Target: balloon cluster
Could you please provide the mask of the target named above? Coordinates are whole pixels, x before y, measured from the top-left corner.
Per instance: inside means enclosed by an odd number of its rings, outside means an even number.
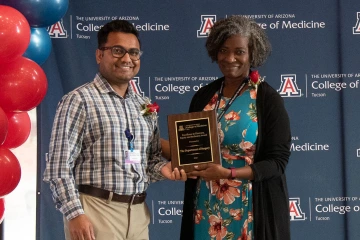
[[[16,188],[21,178],[21,169],[19,161],[10,149],[18,147],[24,143],[30,135],[31,124],[29,116],[27,112],[39,105],[45,96],[48,87],[46,75],[40,65],[44,63],[50,55],[51,49],[51,39],[46,28],[59,21],[65,14],[67,10],[69,2],[68,0],[0,0],[0,116],[0,224],[4,218],[5,204],[4,197]]]

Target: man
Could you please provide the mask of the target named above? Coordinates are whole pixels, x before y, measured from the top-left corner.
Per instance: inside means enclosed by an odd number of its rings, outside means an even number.
[[[129,81],[139,72],[141,52],[137,29],[127,21],[115,20],[104,25],[98,33],[98,48],[96,52],[96,60],[99,65],[99,71],[96,75],[94,80],[74,90],[63,97],[58,106],[54,122],[46,168],[44,175],[44,181],[49,182],[56,206],[64,215],[64,224],[66,240],[79,240],[96,239],[101,240],[124,239],[131,240],[148,239],[148,225],[150,221],[149,211],[145,203],[146,190],[150,182],[164,179],[179,180],[186,180],[185,171],[171,170],[171,163],[161,159],[161,148],[157,118],[150,116],[144,116],[142,111],[148,100],[135,93],[129,85]]]

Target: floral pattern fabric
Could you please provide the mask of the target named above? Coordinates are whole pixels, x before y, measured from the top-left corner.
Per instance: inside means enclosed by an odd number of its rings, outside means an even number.
[[[253,234],[252,195],[252,188],[251,181],[244,179],[222,179],[208,182],[201,180],[197,190],[195,221],[195,228],[194,239],[199,240],[207,239],[216,240],[226,239],[243,240],[253,240]],[[218,124],[221,147],[222,162],[222,166],[226,168],[234,167],[239,168],[252,163],[255,151],[255,144],[258,129],[256,109],[256,88],[252,87],[244,91],[242,95],[238,96],[226,112]],[[204,111],[213,110],[218,100],[218,93],[216,93],[204,109]],[[218,112],[220,114],[230,99],[223,97],[220,101]]]

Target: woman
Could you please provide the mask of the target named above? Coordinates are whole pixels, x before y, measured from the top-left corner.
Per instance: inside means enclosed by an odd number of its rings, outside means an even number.
[[[205,164],[197,166],[197,171],[188,173],[188,177],[198,178],[186,180],[181,236],[182,240],[200,239],[273,240],[286,240],[290,238],[288,192],[286,183],[285,170],[290,154],[290,143],[291,139],[289,119],[281,98],[278,93],[263,80],[253,68],[259,67],[265,62],[271,51],[271,47],[265,32],[253,21],[241,16],[232,16],[214,23],[206,43],[208,53],[212,60],[218,63],[219,68],[224,76],[202,88],[194,96],[190,105],[190,112],[211,110],[216,109],[218,116],[218,126],[220,138],[222,159],[222,165],[212,164]]]

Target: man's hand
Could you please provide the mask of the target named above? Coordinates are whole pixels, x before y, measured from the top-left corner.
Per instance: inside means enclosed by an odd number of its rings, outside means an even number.
[[[69,231],[71,236],[71,240],[95,240],[95,236],[92,224],[89,220],[86,215],[82,214],[70,220],[68,225],[69,227]]]
[[[168,162],[167,164],[163,166],[161,170],[161,174],[165,177],[171,180],[180,180],[185,181],[187,180],[187,176],[184,170],[182,168],[179,172],[178,168],[175,168],[173,172],[172,169],[171,162]]]
[[[171,158],[170,148],[170,144],[169,141],[162,138],[160,139],[161,143],[162,153],[162,157],[166,158],[168,160],[172,159]]]

